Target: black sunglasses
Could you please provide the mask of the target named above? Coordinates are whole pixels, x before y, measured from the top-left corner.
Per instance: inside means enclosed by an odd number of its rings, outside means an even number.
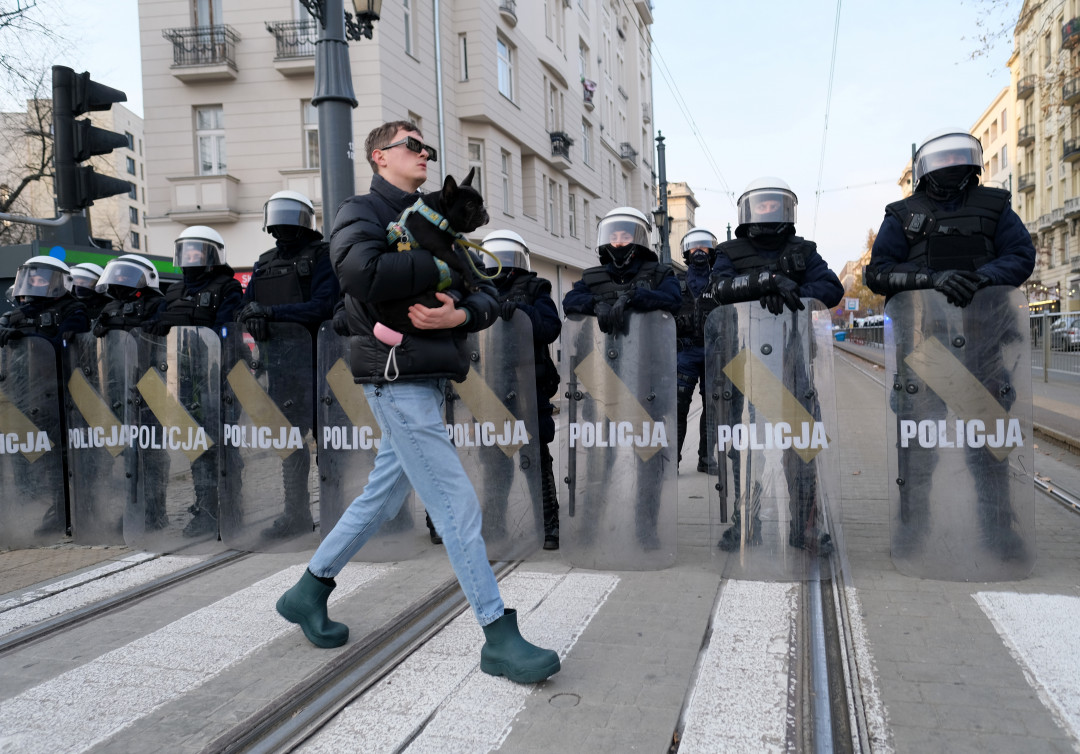
[[[424,150],[428,151],[427,161],[437,161],[437,150],[430,146],[411,136],[408,136],[403,139],[385,146],[379,149],[383,151],[399,145],[405,145],[408,150],[413,152],[419,154]]]

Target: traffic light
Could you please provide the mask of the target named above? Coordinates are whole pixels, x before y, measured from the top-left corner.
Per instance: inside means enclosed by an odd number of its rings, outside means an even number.
[[[96,155],[104,155],[119,147],[129,146],[126,135],[91,126],[89,119],[76,120],[77,116],[88,112],[109,110],[113,103],[126,101],[126,93],[90,80],[89,72],[78,74],[72,69],[64,66],[52,66],[54,162],[54,184],[58,207],[61,211],[78,212],[92,204],[93,200],[131,191],[131,183],[114,177],[97,174],[91,166],[78,164]]]

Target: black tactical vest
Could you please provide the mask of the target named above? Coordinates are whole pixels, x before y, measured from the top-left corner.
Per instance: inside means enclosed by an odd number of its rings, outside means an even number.
[[[223,298],[223,290],[226,284],[234,278],[230,270],[217,272],[211,281],[199,292],[188,293],[183,281],[175,283],[166,291],[164,309],[161,313],[160,320],[173,326],[197,326],[214,327],[216,320],[217,310]]]
[[[311,297],[311,282],[316,262],[328,251],[328,244],[324,241],[315,241],[308,244],[296,254],[286,258],[282,256],[280,250],[275,247],[259,256],[257,270],[248,285],[253,288],[254,301],[264,305],[293,304],[307,302]]]
[[[676,327],[676,337],[681,341],[691,338],[694,346],[704,347],[704,324],[709,315],[719,304],[713,297],[702,298],[694,296],[687,283],[687,272],[681,272],[677,273],[682,297],[682,305],[679,312],[675,317]]]
[[[500,302],[512,301],[533,306],[539,296],[550,293],[550,282],[539,278],[535,272],[518,273],[506,291],[498,290],[496,299]],[[558,390],[560,382],[558,370],[552,359],[548,345],[534,341],[534,361],[538,394],[546,400],[553,396]]]
[[[163,294],[154,289],[143,289],[140,296],[132,300],[110,300],[102,310],[97,321],[110,329],[122,329],[127,331],[140,326],[153,315],[164,300]]]
[[[933,270],[959,269],[974,270],[997,257],[994,241],[997,225],[1001,216],[1009,205],[1010,195],[1007,190],[977,186],[963,193],[960,206],[953,210],[945,210],[936,206],[923,190],[887,206],[886,213],[897,219],[903,228],[909,247],[908,261]]]
[[[0,326],[16,329],[26,333],[38,333],[50,338],[57,336],[61,325],[68,318],[79,308],[85,308],[82,303],[70,296],[66,295],[56,299],[46,308],[34,315],[29,316],[23,311],[17,308],[0,316]]]
[[[634,277],[624,282],[618,282],[614,280],[606,266],[600,266],[588,268],[582,273],[582,280],[588,287],[591,293],[602,301],[614,304],[622,294],[634,288],[654,289],[658,288],[670,269],[666,264],[650,260],[643,263]]]
[[[816,249],[816,244],[793,234],[782,249],[778,249],[779,253],[771,252],[769,257],[764,256],[761,250],[746,238],[737,238],[723,243],[720,248],[727,255],[735,269],[737,275],[749,274],[764,271],[779,272],[801,285],[805,276],[806,260]]]

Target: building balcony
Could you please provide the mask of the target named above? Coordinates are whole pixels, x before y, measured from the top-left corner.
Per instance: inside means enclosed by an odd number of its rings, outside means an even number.
[[[1034,191],[1036,186],[1035,175],[1034,173],[1024,173],[1026,174],[1019,175],[1017,181],[1017,190],[1023,192]]]
[[[508,25],[512,27],[516,26],[517,21],[516,10],[516,0],[500,0],[499,5],[499,10],[500,16]]]
[[[315,65],[315,44],[318,37],[318,24],[313,20],[267,22],[265,26],[268,32],[274,36],[276,41],[276,51],[274,61],[274,68],[284,76],[313,75]]]
[[[1017,147],[1023,147],[1032,144],[1035,139],[1035,127],[1032,123],[1019,128],[1017,135]]]
[[[226,174],[214,175],[176,177],[167,179],[171,185],[172,191],[171,205],[166,214],[173,221],[188,225],[213,225],[217,223],[236,223],[239,218],[239,179]]]
[[[1065,105],[1071,105],[1080,102],[1080,76],[1069,80],[1062,85],[1062,100]]]
[[[171,69],[173,76],[186,83],[206,81],[234,80],[238,74],[235,59],[235,45],[241,38],[231,27],[220,25],[169,29],[163,30],[162,35],[173,44],[173,62]]]
[[[1017,98],[1021,100],[1031,97],[1034,93],[1037,81],[1037,76],[1033,74],[1019,78],[1017,85]]]
[[[1065,200],[1064,209],[1064,214],[1067,219],[1071,219],[1080,216],[1080,197],[1073,197]]]
[[[570,156],[570,146],[574,145],[573,139],[566,133],[561,131],[549,132],[551,142],[552,156],[555,166],[560,169],[565,170],[569,168],[571,163]]]
[[[1074,18],[1066,22],[1062,27],[1062,46],[1065,48],[1072,48],[1080,44],[1080,18]]]
[[[619,155],[621,160],[628,165],[636,167],[638,152],[627,142],[623,142],[619,144]]]
[[[1074,162],[1080,159],[1080,139],[1074,137],[1070,139],[1065,139],[1063,143],[1063,159],[1067,162]]]
[[[583,77],[581,80],[583,88],[583,104],[586,110],[591,112],[595,106],[593,100],[595,92],[597,88],[597,83]]]

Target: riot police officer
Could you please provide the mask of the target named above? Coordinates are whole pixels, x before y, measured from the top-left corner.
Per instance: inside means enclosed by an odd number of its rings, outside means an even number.
[[[698,471],[714,475],[718,473],[717,462],[712,450],[715,446],[715,435],[711,428],[714,422],[707,420],[705,393],[705,378],[704,327],[706,319],[717,304],[714,298],[708,294],[712,266],[715,260],[717,241],[716,236],[706,229],[694,227],[686,233],[681,242],[683,258],[687,266],[685,272],[677,272],[682,296],[682,307],[676,317],[677,359],[677,386],[678,458],[681,463],[681,454],[686,432],[686,423],[695,387],[699,388],[702,399],[702,408],[699,425]]]
[[[844,289],[837,276],[817,252],[815,243],[795,235],[798,198],[784,180],[774,177],[762,177],[750,182],[737,201],[739,223],[735,231],[736,238],[720,244],[711,276],[713,294],[719,305],[757,301],[773,315],[780,315],[787,309],[794,312],[806,308],[800,298],[815,298],[831,309],[843,299]],[[815,472],[809,462],[804,462],[790,449],[784,451],[783,464],[788,487],[791,518],[788,541],[791,546],[812,549],[821,554],[830,551],[829,535],[818,532],[815,523],[816,490],[813,481]],[[731,526],[724,533],[718,545],[725,551],[737,550],[744,541],[752,545],[760,543],[759,524],[756,507],[759,493],[752,485],[746,484],[751,499],[735,506]],[[751,515],[747,533],[742,532],[744,507]],[[736,478],[748,470],[736,468]],[[814,405],[806,405],[808,412],[815,413]],[[789,348],[786,353],[798,352],[798,348]]]
[[[920,144],[911,166],[915,188],[911,196],[888,205],[863,276],[869,289],[888,298],[904,290],[933,289],[943,293],[949,304],[967,308],[978,290],[990,285],[1020,286],[1033,272],[1037,253],[1030,234],[1010,205],[1009,191],[978,185],[983,162],[981,142],[962,129],[945,129],[932,133]],[[1008,494],[1008,460],[997,461],[983,448],[966,447],[966,463],[973,473],[979,507],[978,516],[983,537],[1005,560],[1024,558],[1023,538],[1013,529],[1014,517]],[[919,550],[928,527],[931,478],[939,457],[934,451],[914,446],[898,452],[900,525],[893,553],[909,555]],[[916,392],[896,391],[891,403],[898,420],[916,414],[918,419],[945,417],[946,405],[928,388]],[[999,344],[1011,335],[1003,332],[999,342],[969,343],[964,353],[981,374],[1007,375]],[[910,346],[899,342],[912,336],[899,332],[897,364],[901,369]],[[919,386],[916,376],[897,374],[894,383]],[[997,391],[1006,411],[1012,403],[1007,390]]]
[[[125,254],[108,262],[96,285],[98,294],[106,297],[107,302],[94,322],[93,331],[95,336],[102,337],[111,330],[131,330],[154,318],[158,309],[165,301],[159,287],[159,273],[150,261],[136,254]]]
[[[256,262],[237,317],[256,340],[263,341],[270,337],[268,322],[290,322],[304,325],[310,333],[312,348],[312,371],[305,373],[301,370],[285,374],[271,375],[271,379],[313,382],[316,338],[320,325],[333,316],[334,308],[340,297],[339,283],[330,263],[327,244],[318,230],[314,205],[305,195],[286,190],[273,194],[264,205],[264,230],[275,239],[275,247],[262,254]],[[312,532],[314,524],[311,514],[308,487],[310,456],[306,447],[285,458],[282,467],[285,494],[284,511],[263,533],[266,538],[279,539]],[[304,416],[289,416],[290,420],[305,434],[315,425],[311,413]],[[280,394],[288,394],[288,386],[279,384],[272,387]]]
[[[556,306],[551,297],[552,284],[531,270],[528,247],[521,235],[509,230],[495,230],[483,238],[482,245],[501,262],[501,270],[492,281],[496,288],[501,318],[510,320],[516,311],[521,311],[529,318],[532,328],[539,429],[543,510],[544,549],[555,550],[559,548],[559,509],[552,457],[549,447],[555,436],[554,409],[551,399],[559,391],[559,373],[550,355],[549,347],[560,335],[562,324]],[[497,269],[489,268],[486,272],[493,275]]]
[[[71,267],[72,281],[72,295],[84,303],[87,309],[88,316],[92,322],[97,317],[109,298],[95,289],[104,269],[93,263],[79,263]]]
[[[244,292],[226,261],[224,241],[214,229],[204,226],[192,226],[181,232],[175,240],[174,265],[182,269],[183,279],[171,285],[166,292],[164,304],[158,309],[153,319],[144,324],[142,329],[152,335],[166,335],[173,326],[199,326],[211,328],[219,335],[224,326],[233,321]],[[216,532],[218,525],[218,488],[216,454],[204,453],[191,464],[195,491],[195,502],[188,510],[194,515],[183,531],[185,536],[194,537]]]
[[[52,344],[55,354],[52,365],[28,365],[32,374],[52,374],[54,380],[60,373],[60,354],[64,340],[74,334],[87,331],[90,324],[85,305],[71,294],[72,276],[67,263],[50,256],[34,256],[19,266],[10,294],[16,304],[16,308],[0,316],[0,347],[27,336],[42,337]],[[43,534],[54,532],[63,533],[67,526],[66,499],[66,485],[62,478],[58,488],[52,491],[52,501],[36,533]],[[21,489],[31,483],[28,467],[17,467],[16,482]],[[60,420],[59,437],[65,436],[64,413],[57,404]],[[58,399],[61,391],[56,393]]]

